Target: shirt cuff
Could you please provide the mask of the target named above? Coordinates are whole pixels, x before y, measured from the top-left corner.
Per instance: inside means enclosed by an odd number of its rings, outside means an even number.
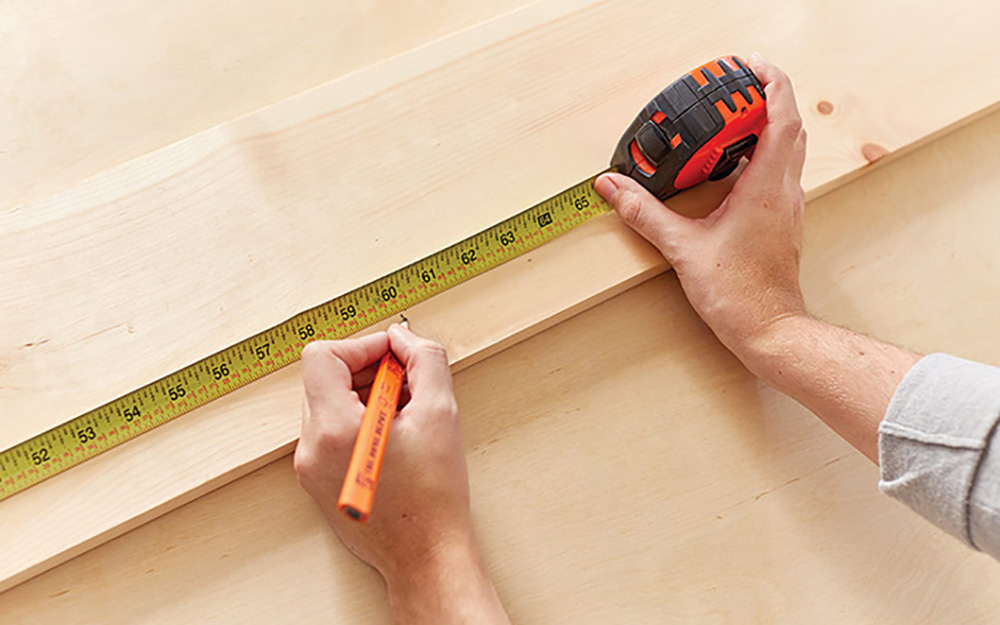
[[[977,549],[976,530],[980,524],[970,522],[971,503],[980,490],[977,480],[1000,417],[1000,369],[943,354],[930,354],[914,365],[898,386],[879,429],[880,490],[907,505],[939,527]]]

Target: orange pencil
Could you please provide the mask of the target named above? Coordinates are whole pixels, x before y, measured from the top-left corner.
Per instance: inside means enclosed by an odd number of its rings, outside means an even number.
[[[405,369],[391,351],[382,358],[373,383],[338,503],[338,509],[359,522],[365,522],[371,514],[375,492],[377,487],[387,441],[400,397]]]

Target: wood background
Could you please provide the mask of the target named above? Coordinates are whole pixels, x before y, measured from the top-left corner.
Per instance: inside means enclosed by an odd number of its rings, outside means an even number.
[[[698,320],[669,272],[456,375],[471,475],[474,512],[489,565],[504,602],[517,623],[990,623],[1000,617],[998,563],[963,546],[876,491],[877,469],[800,406],[754,380]],[[320,623],[391,623],[379,578],[339,545],[318,509],[297,485],[289,458],[284,458],[1,595],[0,612],[8,622],[69,623],[283,622]],[[1000,132],[1000,115],[993,115],[810,204],[807,214],[803,282],[811,309],[826,318],[921,351],[941,350],[1000,365],[1000,337],[992,329],[1000,309],[999,253],[995,244],[1000,158],[993,145]]]
[[[873,492],[874,470],[789,402],[757,387],[691,316],[671,277],[659,278],[458,376],[466,416],[478,517],[503,596],[520,621],[665,620],[697,615],[699,622],[752,613],[767,622],[815,613],[820,602],[834,613],[887,622],[913,622],[969,602],[968,618],[996,613],[987,593],[990,562],[968,554]],[[990,244],[991,152],[999,124],[991,118],[882,170],[840,192],[810,204],[806,289],[822,314],[920,349],[945,349],[986,360],[996,349],[980,336],[997,309],[996,253]],[[237,602],[248,620],[263,619],[270,605],[317,619],[381,609],[370,574],[350,579],[359,568],[337,549],[290,478],[286,462],[280,462],[0,597],[0,614],[46,606],[45,616],[69,609],[70,623],[103,618],[97,607],[117,596],[136,596],[120,609],[125,621],[196,618],[198,605],[235,619]],[[881,152],[870,146],[898,149],[991,105],[988,81],[974,82],[956,104],[922,107],[853,102],[848,88],[796,82],[813,139],[810,168],[836,180]],[[832,15],[810,7],[785,7],[779,32],[811,36],[817,46],[840,27],[865,39],[861,6]],[[580,9],[567,3],[545,3],[482,28],[504,39],[507,27],[569,19]],[[866,54],[831,56],[828,61],[849,60],[844,76],[880,76],[883,70],[861,66],[879,50],[893,60],[910,46],[884,30]],[[31,140],[20,153],[39,151],[35,180],[51,177],[69,189],[78,162],[45,157],[45,142]],[[133,135],[108,133],[104,167],[157,146],[155,132],[141,148]],[[734,31],[781,63],[797,76],[822,76],[813,57],[774,54],[748,32]],[[965,21],[939,30],[941,38],[970,38],[967,55],[978,41],[968,35],[986,17],[972,13]],[[56,223],[36,206],[78,206],[70,203],[6,204],[6,215],[26,214]],[[834,115],[821,117],[810,105],[821,97],[835,103]],[[21,197],[61,190],[23,184]],[[156,597],[137,597],[131,583],[157,588]],[[618,488],[625,475],[646,474],[631,490]],[[513,494],[537,504],[512,514]],[[665,409],[658,415],[638,414],[645,400]],[[6,327],[2,349],[23,348]],[[129,564],[152,559],[161,564],[148,573]],[[4,370],[5,380],[31,381],[25,372]],[[904,578],[872,584],[881,569]],[[939,576],[931,593],[916,572]],[[648,425],[658,417],[666,421],[653,437]],[[2,127],[37,131],[45,126],[11,124]],[[165,39],[186,33],[178,21]],[[258,392],[244,407],[262,409]],[[580,147],[603,161],[606,150]],[[790,502],[778,493],[808,491]],[[244,522],[271,530],[241,532]],[[448,323],[435,332],[449,343]],[[545,182],[525,175],[525,188]],[[143,124],[158,126],[151,108]],[[806,183],[823,189],[818,173]],[[856,194],[830,207],[829,202],[847,193]],[[620,453],[635,438],[636,453]],[[52,132],[54,147],[68,134]],[[764,10],[761,24],[780,12]],[[621,9],[614,2],[593,9]],[[784,506],[760,506],[770,498]]]
[[[792,12],[783,2],[752,7],[719,1],[665,12],[657,1],[540,2],[359,71],[118,166],[44,200],[16,206],[0,216],[0,270],[4,327],[1,445],[12,444],[346,290],[453,242],[591,174],[606,163],[608,149],[637,108],[670,77],[715,54],[722,31],[732,50],[762,47],[797,77],[813,145],[804,180],[813,197],[892,156],[989,110],[1000,98],[1000,83],[983,80],[976,60],[998,52],[988,13],[966,11],[942,29],[934,12],[892,21],[902,6],[843,5],[834,16],[807,4]],[[297,434],[298,376],[293,366],[0,505],[0,531],[21,539],[0,553],[0,590],[126,531],[288,452]],[[442,340],[462,367],[664,270],[660,258],[612,219],[607,219],[411,312],[417,328]],[[897,94],[923,90],[930,72],[939,91],[964,93],[964,97],[900,100]],[[919,71],[902,71],[921,54],[928,31],[947,53],[920,61]],[[609,52],[595,42],[617,35],[631,45]],[[634,60],[637,49],[665,60],[654,67]],[[674,22],[693,25],[668,39],[661,33]],[[862,47],[825,47],[854,37],[871,43]]]

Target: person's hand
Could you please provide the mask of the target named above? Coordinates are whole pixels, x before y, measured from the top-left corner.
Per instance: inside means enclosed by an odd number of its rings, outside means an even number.
[[[459,623],[458,614],[476,614],[480,622],[507,622],[481,562],[470,515],[468,476],[450,370],[444,348],[395,324],[387,332],[341,341],[319,341],[309,344],[302,352],[302,371],[306,397],[301,438],[295,452],[295,470],[304,489],[316,499],[339,538],[356,556],[382,573],[397,620],[407,623]],[[366,524],[358,523],[337,510],[337,503],[365,406],[363,402],[380,358],[391,348],[406,369],[407,384],[403,405],[391,428],[372,514]]]
[[[692,306],[727,347],[739,356],[744,347],[780,319],[805,313],[799,282],[804,196],[800,181],[805,155],[806,138],[789,78],[780,69],[754,54],[749,64],[763,84],[767,98],[767,121],[747,167],[719,208],[703,219],[690,219],[672,211],[631,178],[617,174],[604,174],[595,183],[596,190],[611,203],[623,220],[658,248],[675,270]]]

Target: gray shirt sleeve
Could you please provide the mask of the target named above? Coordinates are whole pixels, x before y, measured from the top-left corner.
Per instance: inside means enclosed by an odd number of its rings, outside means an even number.
[[[1000,560],[1000,413],[1000,369],[943,354],[931,354],[918,361],[902,380],[879,427],[880,491],[904,503],[939,527],[972,547],[985,552]]]

